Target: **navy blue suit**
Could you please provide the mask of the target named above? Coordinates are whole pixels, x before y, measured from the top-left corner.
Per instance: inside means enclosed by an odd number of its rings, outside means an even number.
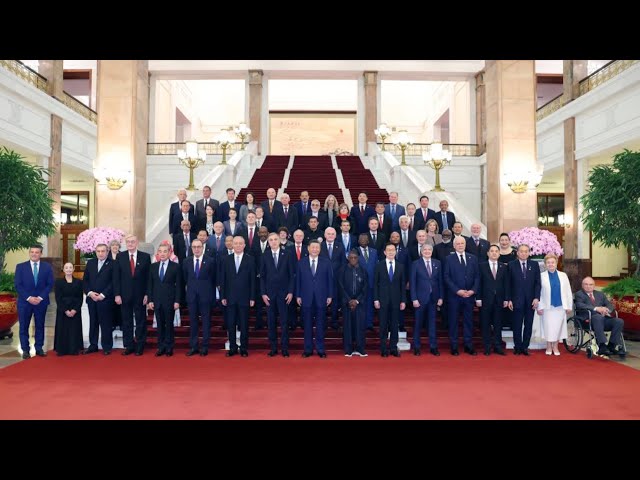
[[[307,213],[311,211],[311,200],[309,200],[305,203],[306,211],[303,207],[303,202],[300,201],[295,203],[293,206],[296,208],[298,216],[300,223],[298,227],[304,230],[308,225],[302,223],[304,218]]]
[[[316,260],[316,271],[315,276],[311,273],[310,257],[305,257],[297,264],[296,287],[297,298],[301,299],[301,305],[304,327],[304,353],[310,355],[313,351],[313,319],[315,315],[316,324],[315,347],[318,354],[325,354],[324,343],[327,299],[331,298],[335,302],[335,284],[331,264],[327,258],[319,256]]]
[[[399,217],[405,214],[405,207],[396,203],[395,211],[395,215],[392,215],[391,208],[391,204],[385,204],[385,218],[389,217],[392,221],[392,230],[397,231],[399,228]]]
[[[173,230],[174,219],[177,218],[182,222],[182,214],[180,204],[181,202],[178,201],[171,204],[170,208],[169,219],[168,226],[169,224],[169,233],[171,234],[175,233]],[[196,214],[195,213],[193,203],[190,207],[190,214]],[[192,223],[192,229],[194,226]]]
[[[28,353],[30,349],[29,342],[29,329],[32,317],[35,317],[35,346],[36,352],[43,351],[44,341],[44,331],[46,311],[49,304],[49,295],[54,283],[53,270],[49,263],[39,261],[37,284],[35,283],[31,261],[16,264],[14,284],[18,295],[17,304],[19,323],[19,332],[21,347],[24,353]],[[37,306],[27,302],[27,297],[39,297],[43,299]]]
[[[195,265],[194,256],[187,257],[181,264],[183,281],[186,288],[186,302],[188,306],[190,322],[190,347],[193,351],[198,349],[198,340],[199,320],[202,320],[202,347],[201,352],[208,352],[210,335],[211,317],[211,309],[216,300],[215,294],[216,276],[216,261],[211,257],[204,255],[201,256],[199,265],[200,269],[198,277],[195,273]]]
[[[218,258],[227,254],[227,250],[225,246],[225,236],[224,231],[220,236],[219,241],[216,239],[217,235],[214,231],[214,234],[210,236],[207,241],[207,245],[214,254],[213,255],[218,263],[223,259]],[[217,242],[219,244],[216,246]]]
[[[343,327],[343,345],[345,354],[353,354],[353,340],[355,339],[356,347],[356,351],[361,354],[365,354],[365,304],[368,291],[368,285],[367,274],[360,264],[353,268],[350,264],[346,264],[339,270],[337,280],[342,307],[344,324]],[[353,310],[349,307],[350,300],[357,300],[358,303]]]
[[[354,248],[358,248],[357,238],[353,235],[349,234],[347,244],[344,243],[344,239],[340,230],[337,230],[338,233],[336,237],[336,242],[338,242],[342,245],[344,250],[345,258],[348,257],[350,250]]]
[[[378,255],[376,250],[368,247],[369,257],[369,261],[367,262],[364,256],[363,249],[359,246],[358,251],[360,255],[359,262],[367,274],[368,288],[365,313],[366,311],[366,320],[367,328],[373,328],[374,310],[373,301],[374,285],[374,278],[375,268],[378,262]]]
[[[377,217],[376,213],[373,207],[366,205],[363,214],[360,209],[360,205],[356,202],[351,209],[350,216],[354,219],[357,231],[357,235],[369,232],[369,228],[368,223],[370,217]]]
[[[162,281],[159,276],[161,263],[160,261],[152,264],[149,270],[147,291],[149,303],[153,303],[157,321],[158,337],[158,351],[172,351],[174,346],[174,303],[180,303],[183,292],[182,270],[179,264],[171,261],[167,260]]]
[[[531,260],[527,260],[526,265],[526,278],[524,278],[521,266],[521,261],[518,259],[508,263],[509,273],[509,294],[506,299],[513,303],[513,318],[512,323],[514,343],[514,350],[521,351],[528,349],[532,332],[532,328],[534,313],[532,303],[534,299],[540,299],[541,285],[540,269],[538,263]]]
[[[101,336],[101,345],[104,352],[111,352],[113,345],[112,318],[114,302],[113,285],[113,278],[114,270],[111,255],[108,254],[105,262],[98,273],[98,258],[91,259],[87,262],[84,273],[83,282],[83,289],[85,294],[92,292],[104,295],[105,299],[98,301],[94,301],[87,295],[86,300],[90,317],[89,340],[90,344],[88,350],[93,351],[97,351],[99,331]]]
[[[329,257],[327,248],[327,243],[325,240],[321,245],[320,256],[326,257],[331,262],[335,283],[334,290],[336,293],[336,297],[329,307],[331,311],[331,327],[338,330],[338,310],[340,302],[339,297],[340,293],[337,287],[337,275],[341,267],[347,263],[343,245],[336,238],[332,245],[332,254],[330,259]]]
[[[418,229],[425,229],[427,222],[431,219],[436,219],[435,215],[435,211],[427,207],[426,218],[422,209],[422,207],[418,206],[416,211],[415,218],[415,227]]]
[[[490,261],[479,263],[480,279],[480,287],[476,299],[482,301],[480,313],[481,330],[485,349],[489,349],[493,344],[493,348],[502,349],[502,319],[504,310],[503,303],[509,295],[509,287],[508,266],[497,261],[496,272],[496,278],[494,279],[492,274]],[[493,324],[493,336],[491,330],[491,324]]]
[[[227,312],[229,348],[230,353],[235,354],[238,349],[236,338],[236,325],[240,331],[240,353],[246,353],[248,349],[248,322],[250,302],[255,300],[257,275],[255,259],[251,255],[244,253],[241,260],[238,271],[236,272],[235,260],[236,254],[226,256],[221,270],[220,289],[220,297],[227,301]]]
[[[438,231],[440,234],[444,231],[443,224],[442,211],[437,211],[439,212],[435,212],[435,219],[438,224]],[[450,230],[455,222],[455,216],[452,212],[446,211],[447,228]]]
[[[396,261],[395,262],[392,280],[389,278],[388,263],[386,259],[379,262],[375,269],[374,276],[374,292],[373,297],[374,301],[379,301],[380,305],[379,313],[380,323],[380,333],[381,353],[387,353],[387,338],[390,331],[389,349],[392,353],[397,352],[400,304],[406,302],[406,286],[407,278],[404,266],[400,262]]]
[[[295,269],[296,265],[293,251],[280,248],[277,254],[278,262],[276,267],[271,248],[269,246],[261,257],[260,282],[260,295],[268,295],[270,304],[267,308],[268,334],[271,351],[277,351],[277,330],[276,317],[279,313],[281,332],[281,346],[283,352],[288,351],[289,338],[288,333],[288,311],[289,307],[286,303],[286,295],[294,294],[295,280]]]
[[[437,301],[442,298],[441,294],[442,290],[442,269],[441,264],[438,260],[431,257],[431,277],[429,275],[423,258],[417,260],[412,263],[410,283],[411,301],[418,300],[420,304],[415,313],[415,321],[413,345],[415,350],[419,350],[421,346],[420,335],[422,327],[426,324],[428,331],[430,348],[437,348],[437,344],[435,320]]]
[[[461,264],[456,251],[444,260],[444,277],[446,285],[448,302],[449,330],[449,336],[452,350],[457,350],[458,346],[458,320],[459,312],[462,311],[463,315],[463,334],[464,346],[472,349],[473,317],[473,310],[475,303],[475,294],[468,298],[464,298],[457,295],[457,290],[473,290],[476,294],[479,289],[479,275],[478,262],[476,257],[465,252],[463,254],[465,259],[466,265]]]
[[[229,220],[229,214],[230,206],[228,201],[224,201],[226,202],[221,203],[217,212],[218,220],[223,222]],[[234,207],[238,215],[236,220],[241,223],[239,218],[240,208],[242,205],[242,203],[236,200],[234,202]]]

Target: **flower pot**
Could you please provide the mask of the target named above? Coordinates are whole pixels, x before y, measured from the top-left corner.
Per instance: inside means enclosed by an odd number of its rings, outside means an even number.
[[[5,292],[0,292],[0,339],[7,337],[10,338],[13,336],[11,329],[18,320],[17,305],[17,299],[14,294]]]
[[[640,303],[635,301],[633,296],[626,296],[619,299],[614,297],[611,301],[618,313],[619,317],[623,319],[625,323],[624,328],[624,333],[627,338],[631,340],[640,340]]]

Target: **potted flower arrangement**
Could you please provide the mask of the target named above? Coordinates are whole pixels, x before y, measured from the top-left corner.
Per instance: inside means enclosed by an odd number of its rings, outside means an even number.
[[[102,244],[108,245],[113,240],[121,241],[125,234],[122,230],[106,227],[95,227],[83,231],[78,235],[77,240],[73,247],[78,251],[79,249],[84,259],[94,258],[97,245]]]
[[[543,259],[546,254],[553,253],[559,257],[563,255],[563,250],[555,234],[550,231],[537,228],[538,227],[526,227],[519,230],[509,232],[509,237],[511,241],[512,245],[518,246],[522,244],[527,244],[530,248],[530,254],[532,259]]]

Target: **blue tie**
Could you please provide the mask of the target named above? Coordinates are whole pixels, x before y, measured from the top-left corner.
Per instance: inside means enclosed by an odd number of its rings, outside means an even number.
[[[195,270],[195,274],[196,278],[199,278],[200,269],[199,258],[196,259]]]
[[[37,285],[38,279],[38,263],[34,263],[33,271],[34,283],[36,285]]]
[[[163,281],[165,273],[165,269],[164,271],[165,265],[163,261],[161,264],[161,266],[159,276],[161,282]]]
[[[393,265],[390,261],[389,266],[389,279],[391,283],[393,280],[394,271],[393,270]]]
[[[446,212],[444,212],[442,213],[443,225],[443,230],[448,229],[447,219]]]
[[[332,258],[332,249],[333,251],[332,245],[327,244],[329,245],[327,245],[328,255],[331,260]]]
[[[316,272],[315,259],[312,259],[311,268],[312,276],[316,277],[315,276]]]
[[[391,214],[392,218],[395,218],[395,205],[392,205],[391,208]]]

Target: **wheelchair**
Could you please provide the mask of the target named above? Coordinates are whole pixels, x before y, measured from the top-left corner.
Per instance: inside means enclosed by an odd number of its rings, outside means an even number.
[[[591,321],[591,310],[581,309],[580,312],[584,311],[587,315],[587,319],[578,319],[575,315],[567,319],[567,339],[563,340],[564,345],[566,350],[570,353],[577,354],[581,349],[585,348],[587,358],[591,359],[596,353],[598,349],[595,333],[592,328]],[[621,332],[622,348],[625,354],[619,356],[623,359],[626,354],[626,347],[624,337]],[[611,315],[618,319],[618,312],[614,310]],[[605,334],[610,334],[610,331],[605,330]],[[574,304],[574,312],[578,311]]]

